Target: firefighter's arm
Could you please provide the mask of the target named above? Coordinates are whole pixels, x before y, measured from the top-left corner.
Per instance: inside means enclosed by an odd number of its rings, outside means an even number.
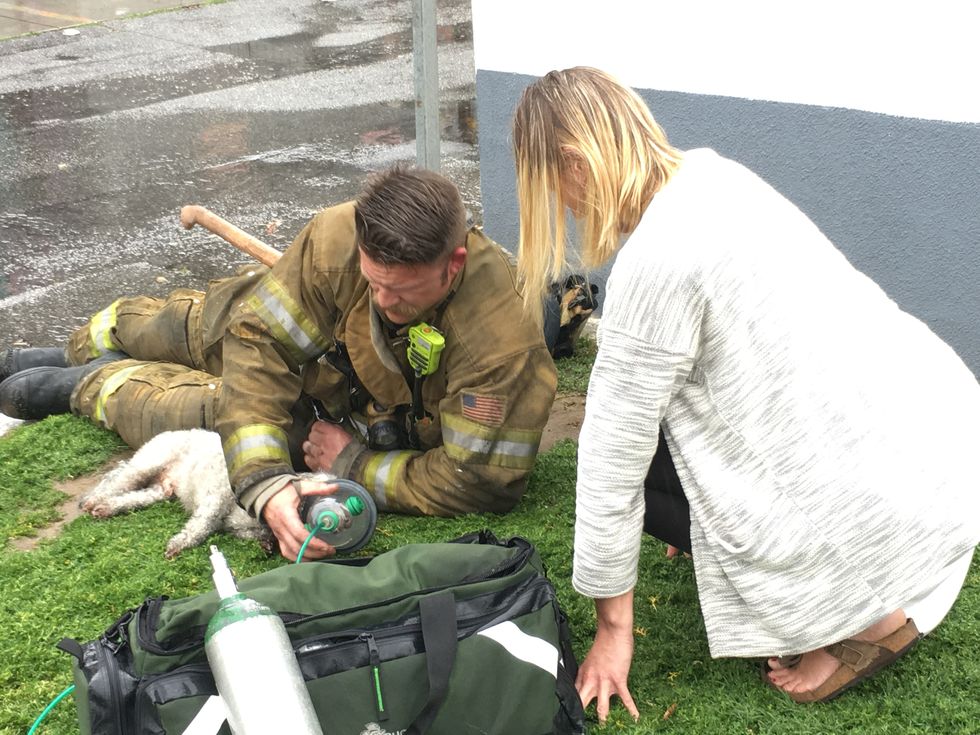
[[[523,495],[554,397],[557,378],[552,360],[543,345],[518,354],[504,356],[490,369],[463,376],[448,375],[447,394],[439,405],[443,444],[425,452],[409,451],[375,452],[354,441],[346,446],[332,465],[332,472],[363,484],[373,495],[380,508],[410,514],[450,516],[471,512],[506,512],[513,508]]]
[[[329,294],[316,290],[312,276],[314,241],[317,223],[315,218],[304,229],[278,262],[238,307],[223,340],[223,382],[221,399],[216,419],[216,428],[221,437],[232,487],[244,507],[254,514],[269,497],[268,492],[255,492],[264,481],[293,473],[287,436],[292,423],[290,410],[301,393],[301,366],[324,353],[329,345],[328,337],[336,309]]]

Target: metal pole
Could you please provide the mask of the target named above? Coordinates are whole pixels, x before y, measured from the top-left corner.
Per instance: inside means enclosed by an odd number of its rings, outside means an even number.
[[[413,46],[415,90],[417,161],[419,167],[436,171],[440,170],[440,127],[438,93],[438,65],[436,47],[436,0],[413,0]]]

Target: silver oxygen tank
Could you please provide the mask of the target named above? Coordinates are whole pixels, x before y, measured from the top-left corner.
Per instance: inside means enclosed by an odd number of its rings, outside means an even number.
[[[240,593],[225,559],[217,547],[212,545],[210,558],[213,570],[213,578],[220,600],[219,606],[209,622],[205,637],[205,649],[218,691],[225,704],[229,724],[234,735],[269,735],[282,732],[291,735],[323,735],[291,644],[281,619],[272,609]]]

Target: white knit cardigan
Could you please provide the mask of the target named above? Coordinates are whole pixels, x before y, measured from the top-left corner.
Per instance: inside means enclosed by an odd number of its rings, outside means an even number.
[[[875,283],[855,269],[804,214],[749,170],[708,150],[688,151],[680,170],[649,206],[638,228],[620,250],[608,281],[580,443],[573,584],[582,595],[610,598],[635,585],[644,508],[643,481],[656,447],[658,423],[662,425],[690,506],[693,555],[701,605],[712,656],[762,656],[806,651],[848,637],[935,586],[980,540],[980,385],[956,354],[921,322],[900,310]]]

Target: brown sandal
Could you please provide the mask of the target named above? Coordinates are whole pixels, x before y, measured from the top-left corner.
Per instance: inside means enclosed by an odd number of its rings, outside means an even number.
[[[841,666],[822,684],[815,689],[801,692],[785,692],[796,703],[824,702],[829,701],[898,659],[922,637],[912,619],[907,619],[904,625],[892,633],[874,642],[850,639],[825,647],[825,651],[841,662]]]

